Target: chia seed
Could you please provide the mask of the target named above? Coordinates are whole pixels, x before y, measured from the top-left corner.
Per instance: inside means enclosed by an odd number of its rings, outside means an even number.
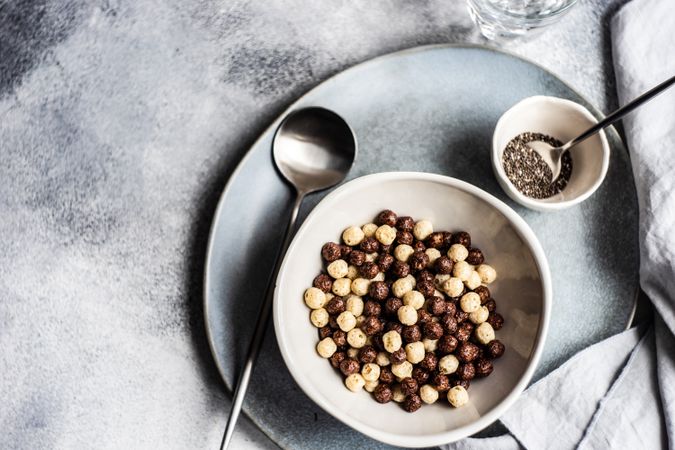
[[[551,169],[538,153],[529,147],[526,143],[534,141],[541,141],[556,147],[562,145],[562,142],[550,136],[539,133],[525,132],[512,139],[507,145],[502,156],[502,161],[504,169],[508,178],[521,193],[529,197],[537,199],[543,199],[551,197],[563,191],[567,185],[572,172],[572,159],[568,151],[562,157],[560,174],[556,180],[552,180],[553,173]]]

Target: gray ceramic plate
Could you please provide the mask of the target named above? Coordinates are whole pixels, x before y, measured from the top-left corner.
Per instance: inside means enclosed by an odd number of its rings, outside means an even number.
[[[289,110],[313,104],[333,109],[350,123],[359,138],[359,156],[349,179],[374,172],[404,170],[439,173],[468,181],[505,201],[524,217],[540,239],[552,270],[554,298],[548,339],[535,380],[553,370],[579,350],[623,330],[632,317],[638,285],[637,202],[628,155],[614,129],[608,132],[612,153],[609,171],[602,187],[592,197],[581,205],[556,213],[539,213],[524,209],[508,199],[492,176],[489,153],[493,128],[501,113],[525,96],[551,95],[578,101],[599,116],[596,110],[561,80],[530,62],[493,50],[477,47],[429,46],[384,56],[353,67],[319,85],[294,103]],[[226,186],[213,221],[205,271],[205,315],[210,344],[217,365],[227,386],[231,387],[246,350],[291,201],[291,192],[274,169],[270,146],[278,118],[251,148]],[[245,402],[245,413],[280,446],[305,449],[358,447],[387,448],[346,427],[309,400],[292,379],[281,358],[270,326]],[[305,201],[300,219],[324,196],[316,193]]]

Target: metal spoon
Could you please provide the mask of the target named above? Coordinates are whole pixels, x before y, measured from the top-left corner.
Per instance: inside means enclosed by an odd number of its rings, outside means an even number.
[[[331,187],[343,180],[353,165],[357,152],[357,142],[353,131],[341,117],[332,111],[318,107],[310,107],[291,112],[281,123],[274,137],[272,148],[275,165],[283,176],[295,189],[296,195],[281,247],[270,278],[268,282],[263,305],[258,317],[252,340],[249,347],[245,363],[238,377],[228,420],[221,444],[221,449],[226,449],[230,443],[238,416],[240,412],[251,374],[261,346],[271,311],[273,287],[280,265],[290,241],[301,203],[307,194]]]
[[[585,131],[577,137],[558,147],[554,147],[547,143],[540,141],[531,141],[527,145],[539,154],[551,169],[553,174],[551,182],[555,181],[560,174],[562,164],[561,163],[562,155],[572,147],[585,140],[616,121],[635,109],[658,95],[675,83],[675,76],[658,85],[612,113],[602,120]]]

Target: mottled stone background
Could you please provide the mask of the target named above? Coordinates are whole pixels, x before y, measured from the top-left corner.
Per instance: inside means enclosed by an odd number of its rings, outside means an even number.
[[[281,110],[303,92],[346,67],[381,54],[422,44],[452,42],[483,42],[472,26],[462,0],[394,1],[288,1],[0,0],[0,375],[0,448],[214,448],[219,441],[228,401],[206,345],[201,308],[201,282],[206,235],[217,198],[229,174],[255,138]],[[534,60],[566,80],[604,111],[616,105],[607,20],[625,0],[582,0],[568,17],[533,42],[505,44],[506,49]],[[253,426],[244,424],[234,446],[272,446]]]

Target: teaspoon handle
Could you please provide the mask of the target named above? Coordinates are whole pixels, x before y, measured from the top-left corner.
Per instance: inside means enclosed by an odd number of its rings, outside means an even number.
[[[675,75],[646,92],[612,113],[579,136],[568,142],[561,148],[564,151],[593,135],[602,129],[610,125],[643,104],[652,99],[670,87],[675,83]]]
[[[271,310],[275,280],[288,247],[297,218],[300,206],[304,198],[305,194],[301,192],[297,192],[292,210],[284,236],[282,244],[276,259],[273,271],[268,281],[263,304],[257,320],[253,336],[248,349],[245,363],[240,372],[236,383],[230,412],[220,448],[223,450],[227,448],[231,441],[237,420],[240,413],[255,362],[259,353],[268,323]]]

